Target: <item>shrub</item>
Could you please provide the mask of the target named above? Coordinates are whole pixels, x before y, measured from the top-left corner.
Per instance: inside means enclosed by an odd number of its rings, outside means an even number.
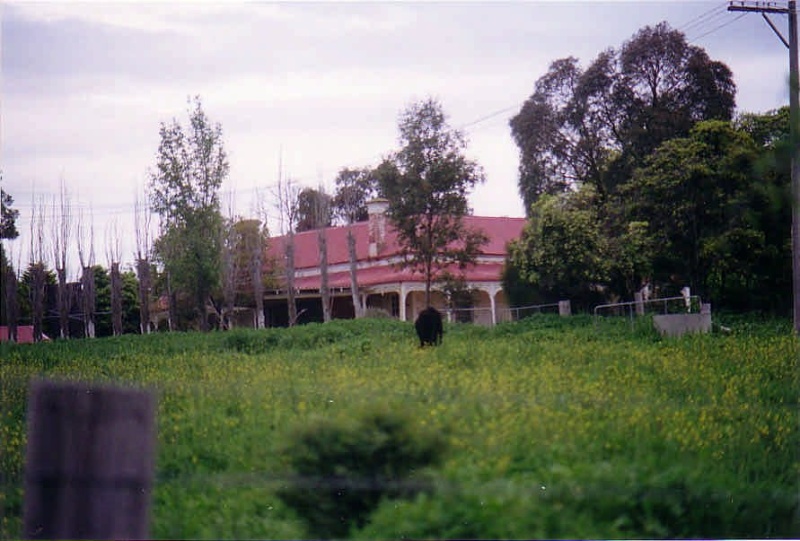
[[[408,497],[430,489],[431,481],[420,469],[437,464],[444,453],[444,439],[433,433],[415,429],[408,414],[383,408],[368,411],[355,418],[318,418],[292,432],[283,454],[289,465],[292,483],[278,491],[279,498],[308,524],[310,535],[321,538],[344,537],[353,526],[362,527],[383,498]]]
[[[388,319],[393,319],[392,315],[384,309],[371,307],[365,309],[364,316],[365,318]]]

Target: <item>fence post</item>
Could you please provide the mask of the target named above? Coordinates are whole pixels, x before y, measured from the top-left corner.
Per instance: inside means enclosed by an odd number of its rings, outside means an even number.
[[[153,395],[147,391],[71,382],[38,381],[32,384],[28,401],[28,443],[26,461],[23,535],[27,538],[70,538],[143,539],[149,537],[149,510],[153,481],[155,434],[155,409]]]
[[[558,301],[559,315],[562,316],[571,316],[571,301],[569,300]]]

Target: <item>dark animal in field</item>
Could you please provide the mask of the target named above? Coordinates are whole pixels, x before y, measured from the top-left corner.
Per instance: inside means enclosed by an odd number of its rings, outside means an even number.
[[[420,341],[420,347],[427,345],[436,345],[441,344],[443,333],[442,317],[439,311],[432,307],[428,307],[419,314],[415,322],[415,328]]]

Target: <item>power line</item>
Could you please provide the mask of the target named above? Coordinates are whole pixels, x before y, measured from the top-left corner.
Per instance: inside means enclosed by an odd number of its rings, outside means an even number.
[[[726,13],[726,2],[722,2],[714,7],[677,28],[681,32],[685,33],[708,24]]]
[[[736,22],[745,16],[746,14],[743,13],[735,18],[720,25],[699,35],[687,40],[689,43],[693,43],[715,32]]]

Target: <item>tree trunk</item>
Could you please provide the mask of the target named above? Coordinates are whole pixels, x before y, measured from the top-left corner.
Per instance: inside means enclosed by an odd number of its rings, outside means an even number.
[[[327,247],[327,241],[325,228],[321,227],[318,231],[318,244],[320,252],[320,271],[321,283],[320,291],[323,314],[323,321],[328,323],[331,319],[331,300],[329,286]]]
[[[262,266],[263,262],[262,255],[263,253],[261,243],[254,244],[254,251],[251,259],[252,269],[252,278],[253,294],[255,302],[255,312],[254,325],[256,329],[261,329],[265,327],[263,298],[264,296],[263,271]]]
[[[32,304],[33,326],[34,341],[38,342],[42,340],[43,334],[43,321],[45,298],[45,271],[43,263],[35,263],[32,269]]]
[[[294,236],[291,232],[287,237],[287,242],[285,250],[286,258],[286,280],[287,284],[288,322],[290,327],[295,325],[298,317],[296,304],[294,280],[295,276],[294,245]]]
[[[95,324],[94,320],[95,314],[95,286],[93,269],[90,265],[83,268],[82,281],[82,307],[84,322],[85,338],[95,338]]]
[[[167,289],[168,311],[168,328],[170,332],[176,330],[177,319],[176,300],[176,296],[171,285],[171,276],[168,270],[167,272]]]
[[[426,280],[425,283],[425,306],[426,308],[431,306],[431,291],[432,275],[432,271],[430,266],[426,266],[425,275]]]
[[[5,289],[4,293],[6,306],[6,313],[8,328],[9,340],[13,342],[17,342],[17,322],[18,318],[17,285],[17,280],[15,272],[10,265],[6,270],[4,279]]]
[[[150,313],[149,309],[150,289],[150,268],[148,259],[145,258],[137,260],[138,290],[139,301],[140,329],[141,334],[150,334]]]
[[[57,268],[58,287],[57,298],[59,318],[60,338],[63,339],[67,339],[70,337],[69,326],[69,315],[70,303],[69,292],[66,281],[66,268]]]
[[[364,314],[363,307],[361,303],[357,278],[357,267],[356,244],[356,240],[352,230],[352,226],[348,226],[348,251],[350,270],[350,281],[352,300],[356,319],[357,318],[362,318]]]
[[[111,263],[111,300],[112,322],[113,336],[119,336],[123,334],[122,319],[122,287],[120,269],[120,263]]]
[[[225,256],[223,274],[223,304],[219,314],[220,321],[218,326],[222,330],[227,330],[233,327],[232,320],[232,316],[234,312],[234,308],[236,292],[236,269],[233,263],[232,259],[227,259],[234,255],[226,253]]]
[[[198,292],[196,303],[196,309],[199,320],[199,327],[202,332],[208,332],[210,328],[208,321],[208,316],[206,308],[208,303],[209,293],[205,291]]]

